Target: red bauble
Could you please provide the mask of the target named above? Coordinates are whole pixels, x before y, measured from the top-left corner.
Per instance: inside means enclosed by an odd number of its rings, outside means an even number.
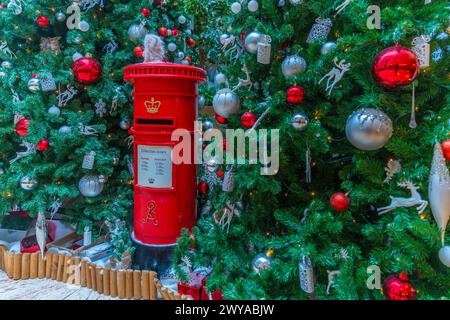
[[[172,29],[171,32],[171,36],[175,36],[181,33],[180,31],[176,29]]]
[[[6,8],[7,6],[3,3],[1,3],[0,6],[0,8]]]
[[[191,58],[188,56],[186,56],[185,59],[190,65],[191,62]]]
[[[163,27],[160,27],[158,30],[159,35],[163,37],[166,37],[167,35],[167,28]]]
[[[383,292],[387,299],[392,300],[415,300],[416,296],[416,290],[411,284],[408,280],[409,278],[407,273],[403,272],[396,276],[395,275],[387,277],[383,285]]]
[[[225,118],[220,116],[221,115],[215,114],[215,118],[218,123],[224,125],[228,124],[229,121]]]
[[[223,179],[224,177],[224,171],[221,169],[219,169],[216,173],[216,174],[218,177]]]
[[[37,150],[42,151],[44,151],[48,149],[50,145],[49,146],[49,141],[45,139],[43,139],[38,142],[36,146]]]
[[[255,124],[256,120],[256,116],[251,112],[246,112],[242,115],[241,119],[241,123],[244,127],[248,129],[252,127]]]
[[[78,59],[75,63],[72,68],[73,74],[76,81],[82,84],[91,84],[97,82],[101,78],[102,74],[102,67],[100,63],[96,59],[85,57]]]
[[[190,38],[189,38],[187,43],[189,47],[194,47],[196,43],[194,39]]]
[[[15,127],[15,131],[17,135],[21,136],[25,136],[28,134],[28,130],[30,121],[30,118],[22,118],[22,119],[18,121]]]
[[[344,211],[348,209],[350,204],[350,202],[348,196],[343,193],[339,192],[334,194],[333,194],[330,199],[330,203],[331,207],[337,211]]]
[[[207,195],[209,190],[209,187],[207,183],[202,181],[198,183],[198,191],[199,191],[201,195]]]
[[[416,77],[419,71],[419,64],[416,56],[412,51],[407,48],[396,45],[397,46],[390,47],[380,52],[373,62],[372,71],[372,76],[377,83],[386,88],[394,88],[410,84]]]
[[[441,143],[441,146],[444,158],[448,161],[450,161],[450,139],[447,139]]]
[[[147,8],[143,8],[139,11],[146,17],[149,17],[151,15],[151,11]]]
[[[136,46],[134,49],[134,55],[138,58],[142,58],[143,56],[144,48],[141,46]]]
[[[40,16],[36,19],[36,23],[41,27],[48,27],[50,22],[48,17],[44,16]]]
[[[291,104],[298,105],[302,103],[304,99],[305,94],[305,90],[302,87],[295,85],[289,88],[286,93],[286,97],[287,101]]]

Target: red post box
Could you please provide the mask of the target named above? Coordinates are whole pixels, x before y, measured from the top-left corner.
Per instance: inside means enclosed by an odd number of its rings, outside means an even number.
[[[181,229],[193,227],[196,221],[196,166],[194,162],[194,123],[197,117],[198,83],[206,80],[206,71],[195,67],[168,63],[142,63],[125,67],[124,72],[124,80],[134,84],[134,113],[133,126],[129,132],[134,135],[134,231],[132,237],[136,245],[135,262],[145,268],[156,269],[167,268],[166,262],[170,249],[175,245]],[[173,164],[171,156],[172,149],[179,142],[171,140],[172,131],[179,128],[186,129],[191,133],[192,151],[191,163]]]

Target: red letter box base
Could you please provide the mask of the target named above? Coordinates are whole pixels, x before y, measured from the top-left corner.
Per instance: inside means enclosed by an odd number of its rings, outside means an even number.
[[[134,233],[131,234],[131,239],[135,247],[134,258],[133,262],[135,266],[142,270],[151,270],[156,272],[159,274],[164,274],[171,268],[173,261],[173,252],[175,248],[176,244],[168,245],[151,245],[143,243],[138,240],[134,239]]]

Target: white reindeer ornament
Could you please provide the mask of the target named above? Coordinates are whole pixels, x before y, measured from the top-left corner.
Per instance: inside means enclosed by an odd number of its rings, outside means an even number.
[[[408,188],[411,192],[411,198],[406,198],[396,197],[390,196],[391,200],[391,205],[377,209],[378,214],[381,215],[385,213],[389,212],[399,207],[409,207],[418,206],[417,209],[418,213],[420,214],[424,211],[428,204],[428,201],[422,199],[422,198],[418,191],[419,188],[410,181],[405,181],[397,184],[401,187]]]

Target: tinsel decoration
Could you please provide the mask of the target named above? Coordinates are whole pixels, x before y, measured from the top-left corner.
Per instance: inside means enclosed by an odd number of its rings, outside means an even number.
[[[300,285],[302,290],[307,293],[310,294],[314,292],[314,273],[311,261],[309,257],[305,256],[304,256],[299,263],[299,271]]]

